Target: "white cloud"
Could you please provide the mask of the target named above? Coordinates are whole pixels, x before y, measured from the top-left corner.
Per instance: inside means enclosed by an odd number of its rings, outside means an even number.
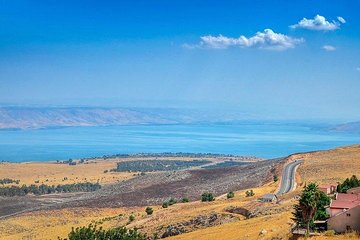
[[[324,45],[322,48],[327,51],[335,51],[336,49],[334,46],[330,45]]]
[[[266,29],[262,32],[258,32],[253,36],[248,38],[242,35],[238,38],[234,38],[228,37],[222,35],[216,36],[209,35],[200,37],[201,40],[199,44],[195,45],[191,45],[185,44],[184,47],[188,48],[192,48],[196,47],[200,48],[225,49],[231,47],[255,48],[273,50],[285,50],[290,48],[294,48],[298,44],[304,42],[304,39],[300,38],[293,38],[289,36],[283,34],[272,32],[274,31],[270,29]]]
[[[301,20],[296,24],[290,26],[290,28],[296,29],[297,28],[301,28],[311,30],[315,30],[322,31],[320,30],[327,31],[332,31],[340,28],[340,25],[346,23],[345,19],[341,17],[337,17],[338,21],[332,20],[334,21],[329,22],[326,18],[320,15],[315,15],[314,19],[310,19],[304,18]]]
[[[346,23],[346,20],[342,17],[338,16],[337,18],[339,22],[343,23],[342,24]]]

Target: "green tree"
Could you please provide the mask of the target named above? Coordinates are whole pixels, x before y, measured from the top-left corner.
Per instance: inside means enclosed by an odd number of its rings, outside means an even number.
[[[250,197],[255,195],[255,194],[252,189],[250,190],[249,190],[245,192],[246,196],[246,197]]]
[[[274,175],[273,178],[274,182],[277,182],[279,180],[277,175]]]
[[[337,192],[346,193],[347,191],[348,190],[355,187],[359,187],[360,185],[360,180],[355,176],[357,175],[353,175],[350,179],[348,177],[341,185],[340,183],[337,187]]]
[[[235,195],[234,192],[230,191],[227,195],[227,197],[228,199],[233,198],[234,198]]]
[[[181,202],[184,203],[190,202],[189,201],[189,199],[185,197],[183,198],[182,198]]]
[[[207,202],[214,201],[215,199],[212,193],[206,192],[204,192],[201,197],[201,201],[203,202]]]
[[[145,211],[147,214],[148,215],[152,215],[153,213],[153,208],[149,207],[148,206],[145,210]]]
[[[177,200],[173,198],[169,198],[171,199],[168,201],[169,206],[173,205],[177,203]]]
[[[295,212],[293,213],[294,217],[293,219],[297,224],[297,226],[301,227],[305,227],[307,231],[307,235],[309,234],[310,230],[314,225],[314,220],[324,220],[328,218],[325,208],[330,202],[330,198],[324,193],[320,191],[315,183],[310,183],[309,185],[305,186],[298,203],[294,207]]]

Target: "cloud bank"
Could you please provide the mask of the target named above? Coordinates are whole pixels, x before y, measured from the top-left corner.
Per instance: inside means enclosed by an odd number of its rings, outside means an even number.
[[[310,19],[304,18],[301,20],[296,24],[290,26],[290,28],[296,29],[299,28],[311,30],[322,31],[332,31],[340,28],[341,24],[342,24],[346,23],[345,19],[341,17],[337,17],[337,21],[335,20],[334,20],[330,22],[324,17],[320,15],[316,15],[313,19]]]
[[[280,33],[276,33],[270,29],[266,29],[262,32],[258,32],[253,36],[249,38],[242,35],[238,38],[234,38],[228,37],[222,35],[216,36],[209,35],[200,37],[200,43],[196,45],[191,45],[187,44],[183,47],[190,48],[200,48],[221,49],[225,49],[231,47],[254,48],[272,50],[284,50],[292,48],[301,43],[305,40],[301,38],[293,38],[289,36]]]

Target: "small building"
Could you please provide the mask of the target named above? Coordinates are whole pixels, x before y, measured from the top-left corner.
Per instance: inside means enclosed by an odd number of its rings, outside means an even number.
[[[342,233],[348,231],[354,230],[360,232],[360,205],[356,206],[338,213],[327,220],[327,227],[329,230],[333,230],[338,233]]]
[[[338,188],[334,185],[329,184],[327,185],[322,185],[318,187],[320,191],[321,191],[328,195],[331,194],[332,194],[336,192],[336,188]]]
[[[266,194],[262,196],[259,200],[263,202],[267,202],[276,203],[278,199],[278,197],[274,194]]]

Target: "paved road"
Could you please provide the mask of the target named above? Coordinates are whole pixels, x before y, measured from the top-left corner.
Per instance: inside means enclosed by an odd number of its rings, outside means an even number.
[[[293,190],[295,182],[295,172],[296,168],[299,164],[303,163],[303,160],[295,160],[294,162],[288,163],[285,167],[283,171],[280,189],[279,190],[277,194],[279,195],[287,193]]]

